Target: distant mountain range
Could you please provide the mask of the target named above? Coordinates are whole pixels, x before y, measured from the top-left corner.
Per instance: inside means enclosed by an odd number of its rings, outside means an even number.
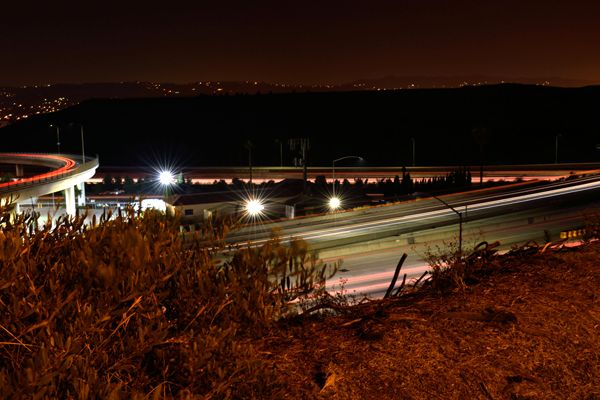
[[[434,88],[454,88],[466,86],[476,86],[507,83],[516,83],[562,87],[577,87],[593,85],[598,82],[573,79],[555,78],[506,78],[477,75],[470,76],[440,77],[417,76],[411,77],[398,77],[392,76],[375,79],[363,79],[343,84],[302,85],[273,83],[257,81],[202,81],[190,83],[171,83],[137,82],[65,84],[40,85],[17,87],[0,87],[0,126],[36,115],[57,111],[89,99],[100,98],[108,99],[129,98],[183,97],[202,95],[220,95],[268,93],[354,91],[371,91]]]
[[[400,77],[392,76],[374,79],[364,79],[340,86],[345,89],[351,87],[355,89],[376,90],[380,88],[393,89],[432,88],[454,88],[466,86],[476,86],[513,83],[559,87],[580,87],[596,85],[600,83],[593,81],[577,79],[569,79],[557,77],[535,78],[528,78],[524,77],[516,78],[486,76],[484,75],[469,75],[467,76],[443,77],[417,76],[407,77]]]
[[[59,130],[61,150],[66,153],[81,152],[81,126],[84,132],[86,153],[100,155],[103,165],[148,165],[157,160],[196,166],[245,166],[249,161],[248,142],[251,142],[253,166],[298,165],[300,157],[298,138],[308,139],[309,153],[306,157],[310,165],[331,165],[331,160],[347,155],[360,155],[371,165],[411,165],[412,147],[416,142],[416,165],[477,165],[482,161],[487,164],[538,163],[554,162],[557,155],[560,162],[588,162],[600,160],[600,123],[597,107],[600,102],[600,85],[581,88],[559,88],[541,85],[500,84],[449,88],[377,91],[371,90],[223,95],[207,95],[170,97],[91,99],[59,111],[31,117],[0,129],[0,151],[55,152]]]

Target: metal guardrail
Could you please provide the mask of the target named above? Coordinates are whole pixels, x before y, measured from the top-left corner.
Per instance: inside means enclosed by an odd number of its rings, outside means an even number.
[[[37,179],[29,180],[22,182],[18,180],[14,181],[8,186],[4,187],[0,187],[0,193],[11,193],[41,184],[56,182],[64,179],[84,172],[88,170],[99,166],[99,157],[97,155],[89,161],[83,163],[79,163],[76,167],[70,170],[48,177]],[[81,160],[81,155],[68,155],[66,154],[62,156],[76,160]],[[48,155],[45,153],[38,153],[41,155]],[[35,153],[26,153],[29,154],[37,154]]]

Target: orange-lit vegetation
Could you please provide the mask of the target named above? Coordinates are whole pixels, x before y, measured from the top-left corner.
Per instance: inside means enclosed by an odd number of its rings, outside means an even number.
[[[599,344],[600,308],[598,264],[600,245],[596,242],[578,249],[540,246],[531,243],[502,256],[494,255],[494,245],[481,245],[458,271],[443,267],[420,290],[384,300],[356,305],[335,316],[289,328],[285,336],[272,338],[268,346],[275,348],[285,347],[285,351],[275,353],[274,363],[297,383],[290,388],[290,398],[370,399],[593,399],[600,398],[600,351]]]
[[[259,398],[406,399],[447,398],[599,398],[600,358],[598,343],[600,277],[596,274],[600,245],[591,241],[581,250],[531,243],[500,256],[495,244],[483,243],[460,258],[451,246],[451,254],[431,257],[431,276],[417,287],[404,278],[394,292],[404,258],[400,262],[385,300],[352,302],[348,298],[318,293],[324,280],[336,269],[321,265],[300,240],[286,246],[276,238],[259,248],[226,249],[222,241],[229,224],[206,225],[198,235],[211,242],[186,241],[176,232],[177,220],[152,211],[138,218],[129,213],[85,227],[81,218],[62,219],[54,226],[37,227],[34,215],[11,216],[3,211],[0,221],[0,394],[6,398]],[[304,307],[302,317],[296,317],[296,309]]]
[[[13,219],[4,211],[0,220],[0,392],[4,398],[106,398],[187,397],[192,394],[201,398],[254,397],[258,398],[276,396],[285,385],[262,353],[254,345],[280,318],[296,313],[292,300],[306,295],[328,276],[329,268],[318,263],[301,241],[285,246],[276,239],[259,248],[237,249],[229,261],[218,263],[223,247],[221,239],[227,229],[205,226],[205,233],[213,236],[210,248],[197,242],[187,242],[176,232],[177,221],[154,211],[137,218],[130,213],[86,227],[82,218],[63,218],[54,226],[37,227],[35,215],[21,215]]]

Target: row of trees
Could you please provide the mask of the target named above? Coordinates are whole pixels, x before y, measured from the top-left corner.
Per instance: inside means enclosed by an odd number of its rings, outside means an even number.
[[[336,186],[343,192],[351,192],[367,194],[380,193],[387,197],[395,197],[409,195],[416,192],[427,192],[463,188],[471,185],[472,179],[470,170],[465,167],[460,167],[445,175],[419,179],[413,179],[406,168],[402,168],[402,174],[389,178],[374,180],[356,178],[353,183],[346,179],[336,182]],[[125,194],[132,194],[160,192],[160,188],[154,180],[142,178],[136,181],[129,177],[122,178],[118,176],[114,177],[106,175],[101,184],[91,185],[87,193],[94,194],[106,192],[121,192]],[[193,184],[189,178],[178,186],[177,193],[196,193],[222,191],[237,191],[244,190],[251,186],[255,187],[259,186],[266,187],[275,185],[274,181],[265,182],[260,185],[246,182],[235,177],[230,184],[223,180],[215,181],[211,184]],[[307,183],[307,191],[311,193],[327,193],[331,191],[332,184],[328,183],[324,175],[318,175],[313,183]]]
[[[404,167],[401,176],[397,175],[392,178],[386,178],[373,181],[365,180],[357,178],[353,184],[345,178],[342,182],[336,181],[336,187],[341,187],[343,192],[354,191],[361,191],[367,194],[380,193],[387,197],[394,197],[408,195],[418,192],[427,192],[452,189],[458,189],[470,186],[472,181],[470,170],[465,167],[461,167],[445,175],[419,179],[412,179],[409,172]],[[315,186],[327,189],[328,185],[324,176],[318,176],[315,182]]]

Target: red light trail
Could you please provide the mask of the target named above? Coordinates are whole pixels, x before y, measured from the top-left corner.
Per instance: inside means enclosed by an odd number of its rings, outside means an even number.
[[[63,167],[42,174],[16,180],[10,182],[0,183],[0,188],[10,187],[29,182],[33,182],[58,176],[71,170],[77,163],[73,160],[64,156],[54,155],[28,154],[18,153],[20,154],[12,154],[8,153],[6,154],[2,154],[3,157],[12,157],[34,159],[45,159],[64,163]]]

